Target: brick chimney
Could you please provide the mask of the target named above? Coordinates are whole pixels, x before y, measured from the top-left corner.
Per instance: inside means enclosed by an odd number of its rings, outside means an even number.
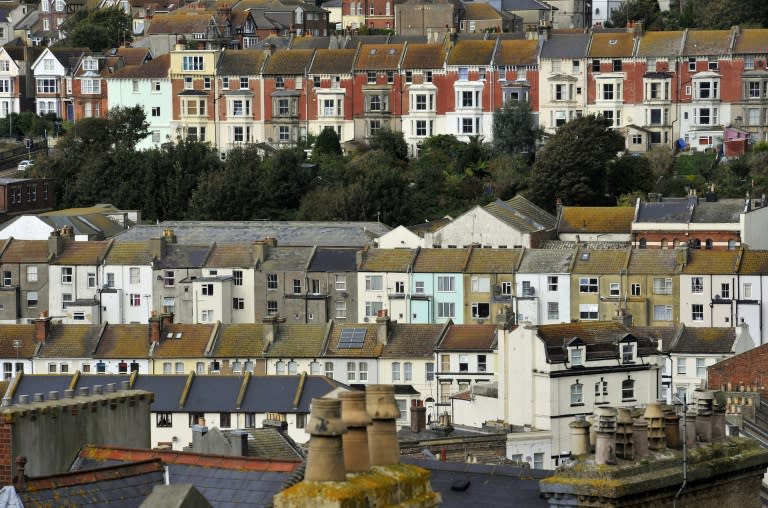
[[[38,318],[33,320],[34,325],[35,337],[35,341],[38,343],[45,343],[47,339],[50,335],[51,321],[51,317],[49,317],[47,311],[43,311]]]
[[[149,319],[150,341],[153,343],[158,343],[160,342],[163,326],[163,321],[161,317],[157,315],[157,311],[152,311],[152,314]]]
[[[48,240],[48,254],[55,257],[60,255],[62,251],[63,247],[63,239],[60,230],[54,229],[50,234]]]
[[[173,312],[164,312],[160,315],[161,323],[161,330],[169,327],[174,323],[174,319],[175,315]]]
[[[376,319],[377,331],[377,340],[378,344],[386,345],[388,341],[388,336],[390,328],[391,321],[387,309],[378,310],[378,314]]]
[[[423,404],[423,400],[413,400],[410,409],[410,415],[411,417],[410,422],[411,432],[417,433],[426,429],[426,408]]]
[[[75,238],[73,227],[70,225],[65,225],[61,230],[61,237],[66,238],[64,239],[74,240]]]

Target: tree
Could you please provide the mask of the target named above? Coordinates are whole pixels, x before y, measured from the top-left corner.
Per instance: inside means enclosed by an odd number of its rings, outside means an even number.
[[[332,127],[326,126],[321,132],[315,141],[313,152],[313,158],[317,158],[323,155],[342,155],[342,150],[338,135],[335,129]]]
[[[661,25],[660,9],[658,0],[627,0],[611,11],[610,16],[611,25],[615,27],[623,27],[630,22],[642,22],[644,29],[659,29],[663,28]]]
[[[86,47],[94,51],[99,51],[120,46],[123,41],[128,42],[132,41],[131,18],[119,7],[113,7],[104,9],[80,10],[68,23],[67,37],[63,43],[73,47]]]
[[[145,138],[149,135],[149,124],[146,120],[146,116],[143,108],[140,104],[132,107],[118,107],[114,108],[108,112],[107,119],[109,126],[112,143],[116,148],[128,150],[133,150],[138,142]]]
[[[496,153],[533,153],[537,142],[541,137],[541,131],[535,127],[534,120],[529,104],[523,101],[509,101],[502,108],[493,113],[493,148]]]
[[[646,157],[642,156],[633,156],[625,155],[609,163],[607,169],[607,189],[608,193],[615,197],[636,192],[642,192],[646,193],[652,190],[654,181],[650,163]]]
[[[372,150],[380,150],[388,154],[396,160],[402,161],[406,161],[408,157],[408,148],[402,132],[395,132],[388,129],[380,129],[371,135],[369,141],[369,145]]]
[[[538,158],[533,167],[530,196],[533,200],[545,209],[554,210],[555,199],[559,198],[568,205],[585,205],[602,203],[604,199],[607,163],[616,157],[617,153],[624,149],[624,138],[611,128],[611,122],[601,116],[588,115],[571,121],[560,127],[539,152]]]

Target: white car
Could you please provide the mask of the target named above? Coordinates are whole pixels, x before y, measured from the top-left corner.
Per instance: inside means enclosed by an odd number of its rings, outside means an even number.
[[[19,164],[17,169],[20,171],[23,171],[30,167],[34,166],[34,162],[31,160],[22,160]]]

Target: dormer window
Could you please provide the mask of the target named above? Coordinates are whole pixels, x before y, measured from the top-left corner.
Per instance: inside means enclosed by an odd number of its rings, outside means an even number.
[[[83,69],[86,71],[98,71],[98,64],[97,60],[90,58],[83,60]]]
[[[583,352],[581,348],[578,347],[572,348],[569,352],[571,366],[583,366]]]
[[[586,344],[578,337],[574,337],[566,343],[567,361],[570,365],[570,367],[583,367],[586,357]]]
[[[637,355],[637,343],[635,339],[631,335],[627,335],[626,337],[619,342],[619,349],[621,357],[621,364],[631,364],[635,363]]]

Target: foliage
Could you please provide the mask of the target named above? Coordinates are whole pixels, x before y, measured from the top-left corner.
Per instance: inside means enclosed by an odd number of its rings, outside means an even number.
[[[618,197],[622,195],[638,191],[645,192],[651,191],[653,187],[653,176],[649,160],[643,156],[635,156],[625,155],[609,163],[607,169],[607,194]]]
[[[614,27],[623,27],[630,22],[642,22],[644,29],[663,29],[658,0],[627,0],[611,11],[610,16],[610,24]]]
[[[408,148],[402,132],[395,132],[388,129],[380,129],[371,135],[369,141],[369,145],[372,150],[379,150],[391,155],[395,160],[402,161],[406,161],[408,157]]]
[[[605,202],[604,198],[607,165],[624,147],[624,138],[614,130],[610,129],[611,122],[601,116],[588,115],[571,121],[560,127],[539,152],[539,157],[534,165],[529,194],[534,201],[545,209],[554,210],[555,199],[559,197],[566,205],[587,205]]]
[[[541,131],[535,127],[534,119],[529,106],[527,102],[510,101],[494,113],[493,120],[493,148],[496,153],[533,153],[536,143],[541,137]]]
[[[132,41],[131,18],[118,6],[109,8],[78,11],[67,23],[67,37],[63,43],[73,47],[86,47],[94,51],[101,51],[111,48],[120,46],[123,41],[128,42]]]
[[[339,138],[336,130],[332,127],[325,127],[315,141],[313,152],[313,158],[321,157],[324,155],[342,155],[342,150]]]
[[[768,27],[768,3],[763,0],[742,0],[735,2],[728,0],[672,0],[669,12],[664,13],[664,29],[700,28],[705,29],[728,29],[732,26],[737,25],[744,27],[754,26],[759,27]]]

